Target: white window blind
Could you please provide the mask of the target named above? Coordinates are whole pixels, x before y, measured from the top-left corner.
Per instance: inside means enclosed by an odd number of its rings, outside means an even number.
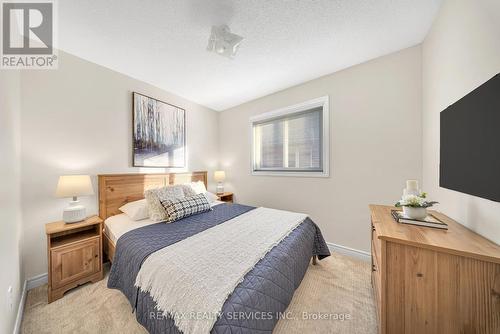
[[[328,155],[325,149],[325,115],[326,110],[324,104],[314,100],[315,103],[305,103],[299,107],[293,106],[273,113],[265,114],[252,121],[253,145],[253,173],[273,174],[278,173],[284,174],[291,173],[313,176],[319,174],[323,176],[328,173],[325,161]]]

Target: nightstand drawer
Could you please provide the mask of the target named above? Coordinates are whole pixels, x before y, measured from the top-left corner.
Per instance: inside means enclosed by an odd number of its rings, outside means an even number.
[[[71,282],[98,272],[101,270],[100,241],[99,235],[96,237],[84,240],[64,246],[58,247],[51,250],[50,253],[52,266],[51,267],[51,283],[53,289],[63,286]]]

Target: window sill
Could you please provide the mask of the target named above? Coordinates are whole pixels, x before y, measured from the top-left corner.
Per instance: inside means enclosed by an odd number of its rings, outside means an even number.
[[[295,172],[273,171],[254,171],[256,170],[252,171],[252,175],[257,176],[269,176],[290,177],[302,177],[321,178],[325,178],[329,177],[329,173],[328,171],[318,172]]]

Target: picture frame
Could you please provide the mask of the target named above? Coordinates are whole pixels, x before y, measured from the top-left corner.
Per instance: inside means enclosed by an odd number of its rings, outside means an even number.
[[[186,113],[185,109],[149,96],[133,91],[132,144],[133,167],[185,168],[186,162]]]

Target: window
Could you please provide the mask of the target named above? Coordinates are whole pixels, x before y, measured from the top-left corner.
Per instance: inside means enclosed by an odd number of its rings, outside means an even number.
[[[329,138],[328,115],[329,111],[328,104],[328,96],[326,96],[282,109],[267,113],[251,118],[252,138],[253,145],[252,156],[252,172],[256,175],[314,176],[321,176],[325,177],[329,175],[328,164],[329,160],[328,151]]]

